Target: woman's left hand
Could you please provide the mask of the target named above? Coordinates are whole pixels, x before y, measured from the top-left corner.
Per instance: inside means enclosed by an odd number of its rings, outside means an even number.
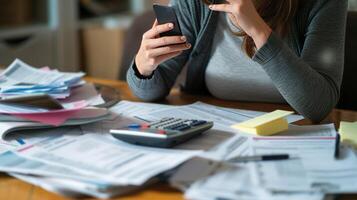
[[[257,11],[254,4],[253,4],[252,0],[225,0],[228,2],[225,4],[213,4],[209,6],[210,9],[215,11],[226,12],[229,16],[231,20],[236,26],[240,28],[253,39],[258,50],[266,43],[272,32],[271,28],[269,26],[261,17]]]

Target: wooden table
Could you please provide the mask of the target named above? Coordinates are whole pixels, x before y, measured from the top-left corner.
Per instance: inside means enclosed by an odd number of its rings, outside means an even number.
[[[69,200],[67,198],[48,192],[38,187],[26,183],[8,176],[4,174],[0,174],[0,200]],[[162,103],[176,105],[180,105],[192,103],[196,101],[200,101],[215,105],[235,108],[256,110],[263,111],[272,111],[278,109],[283,109],[292,110],[288,105],[259,103],[237,102],[220,100],[206,96],[194,96],[180,93],[179,91],[174,89],[166,100]],[[183,198],[182,194],[178,191],[164,184],[156,184],[144,190],[131,195],[130,195],[115,199],[132,200],[136,199],[155,200],[182,200]],[[140,101],[134,97],[128,88],[127,84],[123,82],[115,81],[102,80],[91,78],[86,78],[87,81],[93,82],[110,86],[119,89],[122,100]],[[341,120],[348,121],[357,121],[357,112],[336,109],[323,121],[326,123],[334,122],[337,126]],[[348,200],[357,199],[357,195],[343,195],[337,199]],[[302,125],[312,123],[307,120],[296,123]],[[82,198],[85,200],[89,200],[92,198]]]

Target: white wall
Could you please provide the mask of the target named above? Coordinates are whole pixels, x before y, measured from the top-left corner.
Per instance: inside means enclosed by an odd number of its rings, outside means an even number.
[[[349,0],[349,9],[352,10],[356,10],[357,12],[357,0]]]

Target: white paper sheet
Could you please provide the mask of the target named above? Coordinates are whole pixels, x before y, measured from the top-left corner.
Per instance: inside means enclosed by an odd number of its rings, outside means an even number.
[[[147,103],[134,102],[126,101],[120,101],[120,102],[111,108],[110,110],[114,112],[115,113],[123,115],[129,117],[133,117],[142,120],[139,116],[144,115],[157,111],[169,108],[174,108],[175,106],[157,104]]]
[[[47,71],[39,69],[34,68],[18,59],[16,59],[0,76],[4,77],[9,80],[12,84],[17,83],[22,83],[38,85],[55,85],[62,84],[70,82],[74,80],[78,80],[85,75],[83,73],[64,73],[52,71]],[[2,87],[9,84],[6,82],[0,84],[1,88]]]
[[[68,197],[75,198],[79,198],[85,196],[91,196],[97,198],[105,199],[120,195],[126,194],[138,189],[138,187],[132,186],[116,186],[109,189],[103,189],[101,185],[99,184],[85,182],[81,182],[69,179],[63,179],[50,177],[34,176],[15,173],[11,173],[10,175],[21,180],[25,181],[43,188],[49,191]]]
[[[17,144],[16,144],[15,140],[14,142],[1,141],[0,139],[0,154],[1,154],[7,151],[15,148],[21,145]]]
[[[256,169],[256,178],[263,187],[276,191],[304,192],[346,193],[352,193],[357,191],[357,185],[352,183],[357,182],[357,160],[356,156],[351,149],[345,148],[341,153],[340,159],[334,159],[336,140],[336,131],[333,124],[328,125],[308,126],[292,126],[289,131],[280,135],[271,137],[257,137],[252,140],[251,147],[254,154],[258,155],[287,153],[298,158],[285,161],[275,162],[263,162],[254,165]]]
[[[327,125],[305,126],[298,126],[290,125],[289,130],[286,131],[278,135],[267,137],[253,137],[251,143],[252,153],[256,155],[273,154],[289,154],[293,156],[297,156],[301,159],[308,157],[316,158],[322,155],[327,155],[333,157],[335,149],[336,135],[337,134],[335,128],[333,124],[329,124]]]
[[[324,194],[320,193],[299,193],[277,192],[271,192],[260,187],[254,184],[251,180],[249,168],[244,166],[238,168],[221,172],[207,178],[200,180],[196,182],[185,192],[185,196],[187,199],[198,200],[212,200],[223,199],[232,200],[236,199],[245,200],[287,200],[285,199],[294,200],[324,200]]]
[[[75,180],[79,181],[83,181],[99,183],[104,184],[109,184],[108,182],[99,180],[97,177],[92,177],[82,173],[82,174],[70,169],[60,166],[53,165],[35,160],[28,159],[20,156],[11,151],[21,147],[39,143],[45,143],[53,138],[62,137],[63,135],[78,136],[83,134],[79,127],[72,127],[70,128],[60,128],[44,130],[30,131],[22,131],[18,132],[10,137],[8,142],[0,143],[0,147],[4,144],[4,148],[2,152],[0,148],[0,151],[0,171],[4,172],[13,173],[18,173],[34,175],[43,176],[50,176],[60,178],[66,178]],[[21,140],[21,142],[17,141]]]
[[[61,103],[70,103],[82,100],[85,100],[89,105],[94,106],[105,103],[105,102],[100,94],[99,95],[93,84],[88,83],[78,87],[72,89],[71,91],[71,95],[68,98],[60,100]]]
[[[42,84],[40,85],[50,84],[61,77],[61,75],[59,74],[53,74],[49,72],[33,68],[20,60],[16,59],[2,74],[2,76],[7,78],[7,79],[12,81],[13,83],[17,83],[38,84]],[[3,86],[4,83],[0,85]]]
[[[346,149],[340,159],[336,159],[332,156],[317,154],[313,157],[308,157],[304,159],[279,162],[274,162],[264,163],[256,166],[258,173],[260,173],[259,179],[263,186],[274,191],[293,191],[297,192],[306,191],[310,191],[330,193],[355,193],[357,189],[356,183],[357,179],[357,160],[356,156],[351,149]]]
[[[198,153],[199,152],[157,149],[134,146],[119,141],[113,140],[94,134],[87,134],[80,136],[66,136],[55,138],[16,150],[16,153],[22,156],[55,165],[66,167],[81,173],[85,173],[91,176],[97,177],[101,180],[105,180],[113,183],[120,184],[141,185],[152,177],[175,167]]]
[[[41,94],[45,93],[50,95],[55,98],[60,99],[67,98],[70,94],[70,87],[77,86],[83,84],[83,80],[82,82],[81,79],[85,74],[81,72],[77,73],[68,73],[60,72],[56,70],[48,70],[38,69],[31,66],[25,63],[18,59],[16,59],[6,70],[1,73],[0,78],[0,96],[5,97],[17,95],[30,94]]]

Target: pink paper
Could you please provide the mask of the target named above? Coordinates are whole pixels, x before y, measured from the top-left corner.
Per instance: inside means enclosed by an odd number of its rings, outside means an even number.
[[[102,108],[103,109],[95,108],[84,108],[86,109],[82,109],[75,113],[74,114],[70,119],[84,119],[93,118],[97,117],[102,116],[108,113],[108,111],[107,110]]]
[[[55,126],[58,126],[62,124],[67,120],[74,116],[75,116],[76,113],[82,109],[87,106],[87,105],[86,101],[81,101],[73,103],[73,107],[72,107],[68,109],[52,110],[48,112],[30,113],[10,113],[11,115],[28,120],[29,120]]]
[[[40,68],[40,70],[45,71],[51,71],[51,68],[47,66],[43,66],[45,67]]]

